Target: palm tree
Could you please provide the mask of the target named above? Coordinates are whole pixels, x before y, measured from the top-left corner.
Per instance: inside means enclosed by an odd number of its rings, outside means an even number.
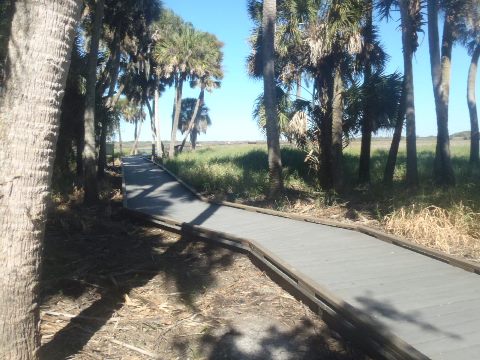
[[[185,136],[182,146],[184,146],[188,135],[189,135],[193,151],[196,147],[196,139],[200,133],[206,133],[207,128],[211,125],[211,119],[209,115],[209,109],[202,101],[200,106],[198,103],[198,99],[190,98],[182,99],[182,106],[179,123],[179,129]],[[192,126],[191,119],[194,118],[194,122]]]
[[[103,20],[104,6],[104,0],[96,0],[94,13],[92,19],[92,28],[89,53],[88,58],[88,70],[86,88],[86,97],[84,119],[84,132],[85,140],[83,153],[84,165],[84,188],[85,192],[84,199],[85,204],[94,204],[98,199],[98,192],[96,162],[95,122],[96,94],[97,66],[99,42],[101,34]]]
[[[462,44],[466,47],[471,59],[468,73],[467,84],[467,102],[469,111],[471,127],[470,148],[470,163],[477,166],[480,165],[479,144],[480,139],[477,108],[475,91],[478,62],[480,55],[480,8],[476,0],[466,0],[462,15],[458,17],[459,22],[456,25],[456,30],[458,33]]]
[[[12,22],[7,54],[10,66],[7,70],[4,90],[0,103],[0,155],[2,167],[0,174],[0,247],[1,251],[0,290],[0,354],[7,359],[37,359],[40,344],[39,327],[39,275],[42,246],[59,120],[61,103],[69,66],[70,53],[74,37],[74,33],[80,14],[81,1],[52,1],[42,2],[25,0],[16,2]],[[32,124],[32,113],[38,114]],[[28,112],[24,107],[28,102]]]
[[[223,77],[222,65],[223,57],[222,48],[223,44],[213,35],[208,33],[201,33],[201,39],[197,45],[196,50],[197,51],[198,65],[193,75],[198,78],[192,81],[191,82],[191,86],[200,86],[200,92],[188,125],[185,131],[184,138],[178,152],[183,150],[186,140],[190,133],[195,127],[198,112],[202,107],[204,103],[204,98],[205,90],[210,92],[214,89],[219,88],[221,83],[220,81]]]
[[[439,0],[428,0],[428,34],[431,70],[432,81],[437,119],[437,141],[434,165],[434,178],[437,183],[445,185],[455,185],[455,176],[451,162],[450,145],[448,126],[448,111],[451,59],[452,50],[454,38],[454,22],[453,5],[447,7],[444,22],[441,52],[440,51],[438,23]]]
[[[172,125],[171,139],[169,149],[169,156],[173,157],[175,153],[176,137],[180,113],[182,95],[184,82],[193,76],[198,70],[202,66],[199,62],[198,53],[199,53],[198,46],[201,41],[202,33],[195,30],[191,24],[183,23],[180,27],[157,40],[154,51],[154,58],[160,71],[164,77],[173,79],[175,89],[174,114]]]
[[[281,159],[279,137],[279,129],[277,115],[275,76],[275,64],[274,47],[275,33],[276,11],[276,0],[264,0],[263,4],[262,27],[262,47],[263,69],[264,93],[264,102],[266,118],[266,126],[270,188],[269,197],[277,197],[283,190],[282,164]]]

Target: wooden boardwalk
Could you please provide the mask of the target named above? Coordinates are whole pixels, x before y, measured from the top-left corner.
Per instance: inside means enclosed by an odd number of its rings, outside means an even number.
[[[344,319],[352,333],[369,337],[374,345],[378,354],[388,358],[475,359],[480,359],[480,276],[432,258],[355,231],[285,218],[202,201],[163,169],[140,157],[128,157],[123,159],[125,207],[136,214],[142,214],[152,221],[191,231],[213,239],[230,241],[246,249],[280,274],[307,296],[320,304],[321,310]]]

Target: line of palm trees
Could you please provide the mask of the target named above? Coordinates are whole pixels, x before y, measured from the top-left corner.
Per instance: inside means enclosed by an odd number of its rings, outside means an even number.
[[[157,0],[140,1],[126,0],[122,1],[98,0],[87,3],[77,34],[77,40],[74,45],[72,65],[68,77],[67,95],[63,103],[59,142],[62,146],[58,148],[56,172],[61,179],[70,170],[69,157],[76,152],[77,177],[83,180],[85,204],[95,204],[99,198],[98,181],[103,177],[107,162],[106,141],[117,131],[121,139],[120,119],[135,124],[135,139],[132,153],[136,153],[142,125],[148,114],[151,121],[150,128],[152,135],[152,156],[161,159],[165,156],[174,156],[177,151],[182,151],[189,136],[194,143],[198,135],[210,121],[205,122],[208,109],[205,105],[205,91],[211,91],[219,87],[223,77],[222,64],[223,59],[222,44],[214,35],[196,29],[171,11],[163,8]],[[169,86],[174,86],[175,94],[169,148],[165,151],[160,131],[159,100],[162,93]],[[200,89],[188,121],[180,116],[191,103],[182,98],[184,83]],[[176,148],[178,129],[184,134],[184,141]],[[74,107],[81,110],[73,114],[68,110]]]
[[[449,186],[456,184],[451,159],[448,126],[449,87],[453,44],[458,43],[466,46],[472,58],[468,79],[468,102],[471,124],[471,143],[470,160],[473,166],[479,166],[479,136],[475,94],[475,84],[478,59],[480,55],[480,3],[476,0],[328,0],[248,0],[248,10],[254,26],[250,40],[252,51],[247,61],[250,75],[264,80],[264,93],[256,104],[254,115],[266,131],[268,144],[271,194],[278,194],[282,189],[281,160],[277,138],[280,132],[308,152],[307,160],[317,168],[321,185],[328,189],[342,190],[344,183],[342,173],[342,149],[353,134],[361,133],[361,149],[358,178],[359,183],[368,183],[370,178],[371,135],[380,129],[394,129],[392,142],[383,181],[388,185],[392,182],[402,130],[405,124],[407,153],[406,184],[415,188],[419,182],[417,164],[415,106],[412,58],[418,47],[418,33],[428,29],[432,84],[437,118],[437,142],[433,174],[436,183]],[[404,74],[385,74],[385,67],[388,57],[379,40],[376,18],[389,20],[394,9],[400,11],[404,68]],[[443,20],[442,39],[439,38],[439,19]],[[310,88],[314,90],[305,97],[301,94]],[[290,95],[296,87],[295,99]],[[313,86],[303,87],[310,82]]]

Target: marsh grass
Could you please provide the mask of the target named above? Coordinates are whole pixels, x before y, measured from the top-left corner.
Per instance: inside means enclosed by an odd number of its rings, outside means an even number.
[[[305,152],[285,145],[282,149],[282,160],[284,167],[285,197],[275,202],[270,202],[264,197],[268,190],[267,153],[263,145],[212,146],[193,152],[186,152],[167,162],[167,167],[204,195],[231,201],[236,201],[288,211],[306,213],[319,216],[327,216],[340,220],[345,218],[371,222],[392,233],[406,237],[416,242],[458,255],[480,259],[480,169],[471,167],[468,160],[469,149],[467,141],[452,141],[452,160],[457,179],[457,186],[450,188],[439,187],[432,180],[435,145],[433,141],[418,141],[418,162],[420,185],[415,191],[404,187],[406,156],[403,147],[400,152],[392,186],[383,186],[382,179],[390,142],[373,141],[371,164],[371,185],[359,187],[356,182],[358,173],[359,143],[354,141],[344,152],[345,190],[340,194],[325,192],[320,189],[315,175],[304,162]]]

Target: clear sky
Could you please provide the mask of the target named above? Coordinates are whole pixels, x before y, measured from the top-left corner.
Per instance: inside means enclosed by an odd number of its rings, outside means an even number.
[[[249,46],[247,41],[252,25],[247,15],[246,0],[164,0],[164,5],[171,9],[185,20],[191,22],[197,29],[215,34],[224,44],[224,77],[221,88],[206,94],[205,101],[210,110],[212,125],[208,130],[206,135],[201,135],[198,140],[258,140],[264,138],[251,117],[253,102],[263,89],[262,82],[248,78],[246,70],[246,58],[249,53]],[[414,58],[415,103],[416,107],[417,132],[419,136],[436,135],[436,120],[430,72],[427,31],[425,27],[425,34],[420,33],[420,46]],[[455,46],[453,52],[450,96],[449,125],[450,133],[469,130],[469,119],[466,101],[466,81],[470,59],[465,49],[460,46]],[[403,64],[401,34],[398,28],[399,21],[394,19],[379,25],[381,37],[387,53],[391,56],[386,72],[403,71]],[[170,138],[174,94],[172,88],[162,94],[160,103],[161,131],[163,140]],[[122,122],[122,140],[133,140],[133,126]],[[152,140],[148,118],[141,132],[141,140]],[[184,88],[184,97],[198,97],[198,89],[190,89],[187,84]],[[477,94],[480,88],[477,81]],[[177,138],[181,137],[179,132]]]

